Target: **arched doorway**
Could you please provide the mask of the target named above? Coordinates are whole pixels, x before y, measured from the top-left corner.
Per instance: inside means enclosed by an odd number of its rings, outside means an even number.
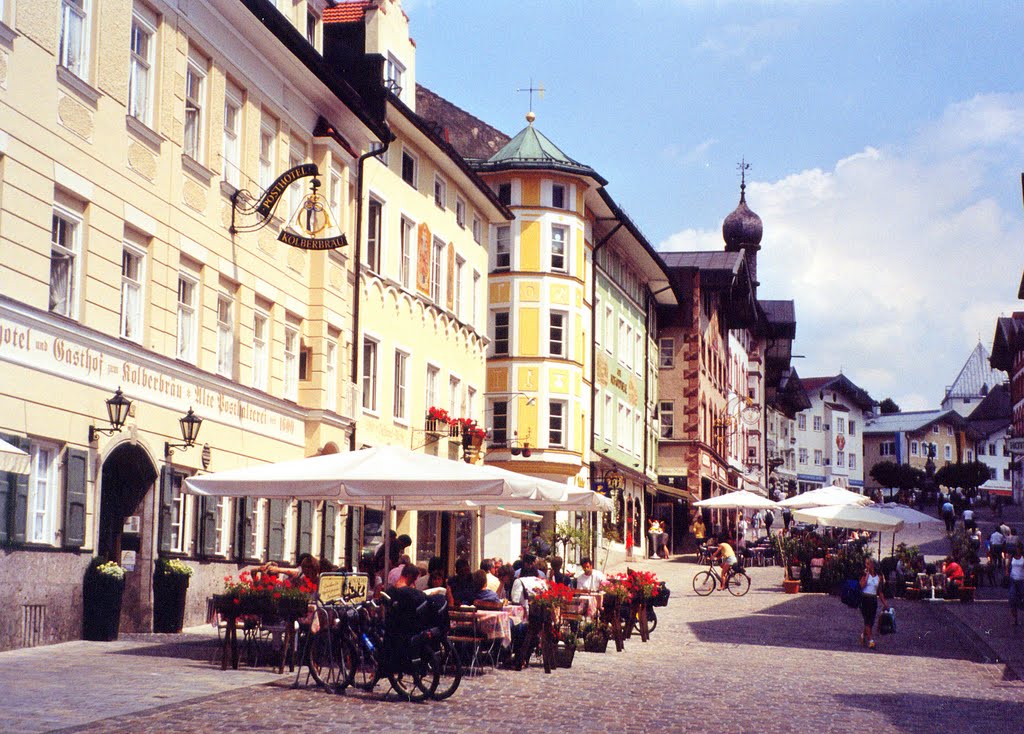
[[[151,590],[153,534],[154,524],[152,494],[157,477],[157,472],[147,453],[139,446],[123,442],[112,451],[103,463],[100,499],[100,519],[97,551],[99,556],[133,566],[127,572],[122,608],[121,630],[127,632],[149,631],[151,627]]]

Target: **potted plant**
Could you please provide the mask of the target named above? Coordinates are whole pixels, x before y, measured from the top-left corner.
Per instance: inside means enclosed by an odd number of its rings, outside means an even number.
[[[576,651],[578,642],[578,636],[569,625],[563,624],[556,631],[556,637],[555,660],[557,667],[567,668],[571,668]]]
[[[157,633],[176,633],[181,631],[183,624],[187,590],[194,569],[178,559],[158,558],[155,567],[153,581],[154,600],[153,621],[153,631]]]
[[[616,645],[616,649],[619,653],[624,650],[623,637],[622,609],[628,607],[631,591],[627,584],[625,575],[612,575],[600,588],[605,593],[604,606],[602,612],[602,620],[610,624]],[[628,610],[625,617],[629,617]]]
[[[83,584],[83,639],[97,641],[109,641],[118,639],[123,592],[125,583],[125,569],[116,562],[94,558],[86,571]]]
[[[579,635],[583,640],[583,650],[587,652],[606,653],[610,630],[609,626],[605,623],[591,620],[581,624]]]

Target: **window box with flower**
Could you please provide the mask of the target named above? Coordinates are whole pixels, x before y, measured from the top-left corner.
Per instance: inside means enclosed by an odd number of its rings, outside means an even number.
[[[176,633],[182,631],[187,591],[193,569],[179,559],[157,558],[153,580],[154,601],[153,620],[153,631],[157,633]]]

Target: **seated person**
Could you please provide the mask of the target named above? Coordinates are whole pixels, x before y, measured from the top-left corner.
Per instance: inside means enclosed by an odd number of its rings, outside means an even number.
[[[301,588],[304,581],[314,589],[317,588],[319,575],[321,568],[321,562],[314,556],[308,553],[302,553],[298,559],[299,565],[295,568],[281,567],[271,561],[255,569],[271,575],[287,576],[293,587]]]
[[[509,599],[512,604],[522,606],[526,612],[526,619],[529,619],[529,598],[546,587],[547,582],[537,576],[537,570],[532,567],[524,567],[520,576],[513,583]],[[514,667],[520,669],[525,665],[531,651],[521,649],[528,627],[528,622],[512,625],[512,647],[515,657]]]
[[[953,594],[958,593],[959,588],[965,584],[965,573],[961,566],[951,557],[947,556],[943,565],[943,572],[946,576],[947,582],[946,592]]]
[[[530,568],[539,571],[536,575],[540,578],[546,578],[546,574],[542,571],[538,570],[537,561],[537,556],[527,553],[522,556],[519,568],[515,572],[514,577],[519,578],[525,569]]]
[[[486,588],[491,591],[497,593],[501,582],[494,573],[496,567],[493,559],[484,559],[481,563],[480,570],[484,571],[486,575]]]
[[[473,579],[468,560],[461,558],[456,561],[455,568],[455,574],[449,578],[448,585],[456,606],[463,605],[467,606],[472,605],[476,590],[473,585]]]
[[[570,576],[562,571],[564,560],[559,556],[554,556],[550,562],[550,568],[551,572],[550,577],[553,581],[560,584],[569,585],[572,580]]]
[[[505,600],[509,599],[511,589],[514,579],[514,567],[510,564],[503,564],[498,570],[496,574],[500,582],[500,585],[497,591],[499,597]]]
[[[435,574],[440,574],[441,586],[445,585],[445,580],[446,563],[443,557],[439,556],[434,556],[429,559],[426,570],[426,574],[420,576],[417,580],[416,587],[422,591],[434,586],[433,582]]]
[[[397,583],[405,566],[411,564],[411,560],[409,556],[405,554],[400,556],[399,561],[389,572],[385,588],[391,588],[397,585]]]
[[[721,572],[721,589],[724,590],[727,584],[729,575],[733,566],[738,562],[736,554],[732,547],[730,546],[725,537],[721,537],[718,547],[712,557],[719,559],[719,563]]]
[[[475,590],[473,598],[473,604],[478,607],[482,601],[486,605],[501,607],[502,601],[496,592],[487,588],[487,573],[482,570],[474,571],[472,575],[473,586]]]
[[[590,591],[599,591],[602,584],[607,580],[605,574],[598,570],[594,569],[593,563],[591,559],[584,556],[581,560],[581,572],[576,576],[574,585],[576,589]]]
[[[387,592],[392,601],[391,606],[386,617],[387,631],[397,633],[399,639],[416,634],[423,627],[422,616],[420,608],[427,599],[426,593],[415,588],[415,583],[419,573],[418,568],[412,564],[407,564],[403,569],[395,586]]]

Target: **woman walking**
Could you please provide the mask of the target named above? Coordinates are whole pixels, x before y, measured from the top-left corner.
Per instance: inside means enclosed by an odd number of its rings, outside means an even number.
[[[1019,626],[1018,610],[1024,607],[1024,553],[1020,544],[1016,544],[1013,554],[1009,559],[1008,566],[1010,582],[1009,597],[1009,603],[1014,627]]]
[[[868,557],[865,562],[865,570],[860,580],[861,596],[861,611],[864,623],[864,627],[860,642],[873,650],[876,646],[873,637],[873,629],[879,606],[879,601],[885,609],[885,600],[882,588],[882,580],[876,571],[874,559]]]

